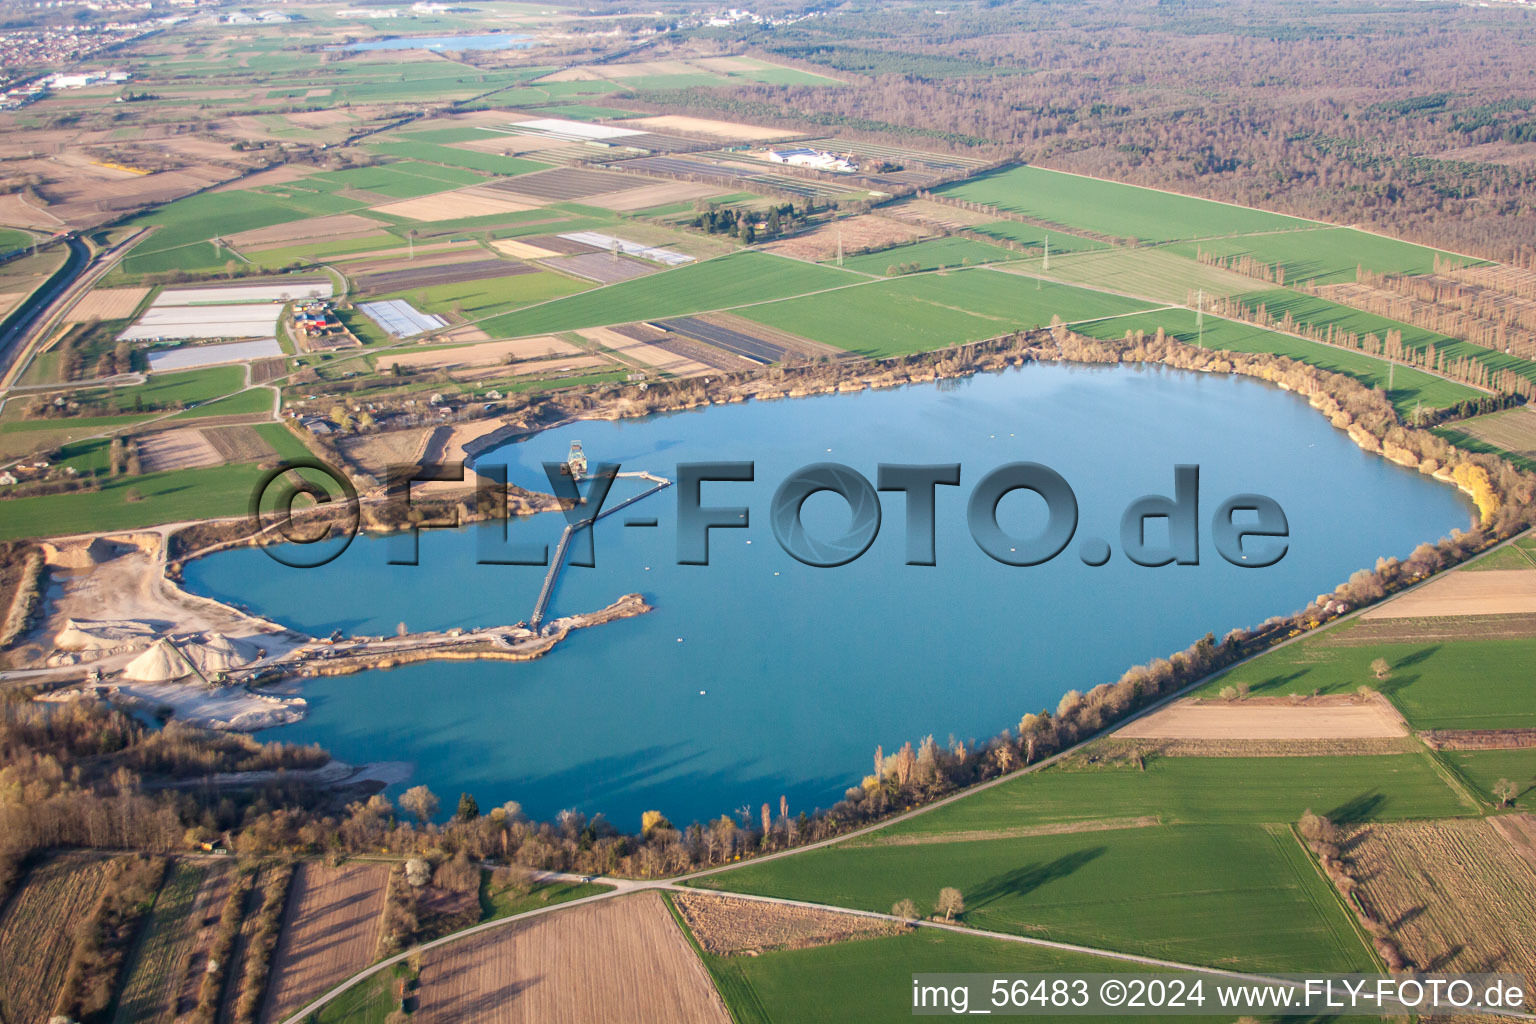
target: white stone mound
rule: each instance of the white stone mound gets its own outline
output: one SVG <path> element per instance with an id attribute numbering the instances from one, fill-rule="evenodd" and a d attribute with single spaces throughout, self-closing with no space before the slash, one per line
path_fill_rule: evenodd
<path id="1" fill-rule="evenodd" d="M 86 620 L 68 619 L 55 638 L 55 646 L 62 650 L 79 651 L 103 651 L 144 645 L 152 641 L 157 631 L 149 624 L 133 620 Z"/>
<path id="2" fill-rule="evenodd" d="M 167 639 L 161 639 L 125 666 L 122 675 L 127 680 L 146 683 L 175 681 L 193 673 L 187 659 Z"/>

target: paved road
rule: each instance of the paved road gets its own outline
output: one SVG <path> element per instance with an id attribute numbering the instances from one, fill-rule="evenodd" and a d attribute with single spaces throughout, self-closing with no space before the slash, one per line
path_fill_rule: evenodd
<path id="1" fill-rule="evenodd" d="M 22 305 L 17 316 L 0 337 L 0 380 L 3 380 L 18 355 L 25 350 L 27 338 L 31 329 L 56 300 L 72 286 L 89 264 L 91 256 L 89 248 L 77 236 L 71 235 L 64 242 L 70 253 L 65 262 L 53 276 L 33 293 Z"/>

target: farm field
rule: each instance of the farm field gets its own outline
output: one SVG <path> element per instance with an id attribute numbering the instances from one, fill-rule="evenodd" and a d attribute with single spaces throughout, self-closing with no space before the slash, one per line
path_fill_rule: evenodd
<path id="1" fill-rule="evenodd" d="M 1325 370 L 1345 374 L 1365 384 L 1385 390 L 1392 385 L 1386 393 L 1399 413 L 1408 414 L 1420 403 L 1429 408 L 1441 408 L 1482 395 L 1476 389 L 1400 364 L 1395 369 L 1386 361 L 1364 353 L 1290 336 L 1253 325 L 1206 314 L 1202 331 L 1197 325 L 1195 311 L 1184 309 L 1168 309 L 1124 318 L 1074 326 L 1077 332 L 1108 340 L 1122 338 L 1126 332 L 1140 330 L 1152 335 L 1160 327 L 1183 343 L 1194 344 L 1201 338 L 1206 348 L 1282 355 Z"/>
<path id="2" fill-rule="evenodd" d="M 1493 570 L 1486 566 L 1480 571 L 1450 573 L 1392 601 L 1372 607 L 1360 615 L 1363 620 L 1383 620 L 1425 618 L 1442 618 L 1479 615 L 1536 615 L 1536 575 L 1524 570 L 1532 567 L 1523 550 L 1512 545 L 1504 549 L 1510 556 L 1525 560 L 1525 565 L 1516 565 L 1506 571 Z"/>
<path id="3" fill-rule="evenodd" d="M 384 295 L 379 298 L 404 298 L 423 311 L 442 314 L 452 314 L 473 320 L 477 320 L 532 304 L 544 302 L 587 290 L 587 283 L 556 272 L 537 270 L 533 272 L 462 282 L 409 288 Z"/>
<path id="4" fill-rule="evenodd" d="M 46 1021 L 52 1016 L 74 944 L 74 928 L 94 907 L 107 877 L 108 859 L 88 854 L 59 854 L 35 866 L 22 880 L 0 914 L 0 974 L 0 1019 L 8 1021 Z"/>
<path id="5" fill-rule="evenodd" d="M 919 275 L 877 282 L 847 290 L 749 306 L 736 312 L 744 318 L 876 359 L 941 348 L 1048 324 L 1054 315 L 1070 321 L 1135 312 L 1148 307 L 1149 303 L 1046 281 L 1037 289 L 1032 279 L 983 269 Z"/>
<path id="6" fill-rule="evenodd" d="M 232 865 L 179 861 L 174 864 L 151 909 L 143 931 L 125 965 L 125 982 L 114 1019 L 115 1024 L 170 1024 L 177 1016 L 178 1003 L 189 977 L 189 959 L 204 918 L 221 908 L 208 896 L 223 888 L 224 876 Z"/>
<path id="7" fill-rule="evenodd" d="M 891 269 L 897 267 L 908 267 L 923 271 L 1013 259 L 1016 255 L 1000 247 L 964 238 L 948 237 L 898 246 L 877 252 L 846 257 L 842 265 L 846 269 L 850 269 L 872 274 L 893 276 Z"/>
<path id="8" fill-rule="evenodd" d="M 1052 254 L 1048 271 L 1043 268 L 1043 257 L 1032 257 L 1005 268 L 1063 282 L 1148 298 L 1172 304 L 1193 304 L 1192 294 L 1199 288 L 1208 297 L 1237 294 L 1252 289 L 1252 279 L 1198 263 L 1155 248 L 1114 248 L 1061 255 Z"/>
<path id="9" fill-rule="evenodd" d="M 0 539 L 128 528 L 162 522 L 246 513 L 252 488 L 261 474 L 254 463 L 106 478 L 98 491 L 8 499 L 5 518 L 0 521 Z M 70 443 L 63 448 L 63 463 L 96 470 L 106 465 L 108 441 L 97 439 Z M 287 458 L 309 457 L 308 449 L 282 424 L 268 423 L 254 428 L 277 454 Z"/>
<path id="10" fill-rule="evenodd" d="M 1525 470 L 1536 469 L 1536 410 L 1527 405 L 1459 421 L 1451 426 L 1437 429 L 1437 433 L 1456 444 L 1477 451 L 1488 451 L 1501 454 Z"/>
<path id="11" fill-rule="evenodd" d="M 1076 228 L 1113 238 L 1134 239 L 1146 242 L 1312 227 L 1315 223 L 1278 214 L 1024 165 L 987 174 L 935 190 L 944 196 L 989 205 L 1071 229 Z"/>
<path id="12" fill-rule="evenodd" d="M 486 320 L 480 326 L 495 338 L 549 333 L 707 311 L 856 283 L 864 278 L 833 268 L 807 265 L 765 253 L 741 252 L 628 281 Z"/>
<path id="13" fill-rule="evenodd" d="M 429 952 L 423 957 L 417 1006 L 413 1017 L 422 1024 L 474 1024 L 478 1022 L 558 1024 L 613 1020 L 667 1024 L 726 1024 L 729 1019 L 706 974 L 657 893 L 643 893 L 584 906 L 577 906 L 476 935 Z"/>
<path id="14" fill-rule="evenodd" d="M 738 1024 L 843 1024 L 849 1020 L 900 1023 L 912 1019 L 910 988 L 913 973 L 1026 972 L 1099 972 L 1134 973 L 1133 965 L 984 937 L 920 928 L 895 937 L 863 939 L 805 949 L 772 951 L 756 956 L 718 956 L 702 951 L 703 960 Z M 1202 1018 L 1157 1017 L 1168 1024 L 1185 1024 Z"/>
<path id="15" fill-rule="evenodd" d="M 1536 362 L 1450 338 L 1442 334 L 1355 309 L 1318 297 L 1281 289 L 1270 289 L 1233 297 L 1252 310 L 1262 303 L 1271 317 L 1289 313 L 1295 322 L 1325 329 L 1331 325 L 1337 330 L 1352 331 L 1361 335 L 1371 332 L 1384 339 L 1389 330 L 1400 331 L 1405 347 L 1420 351 L 1430 345 L 1448 361 L 1464 357 L 1474 358 L 1493 371 L 1508 369 L 1529 380 L 1536 380 Z"/>
<path id="16" fill-rule="evenodd" d="M 1024 775 L 957 802 L 891 826 L 857 843 L 900 842 L 912 838 L 935 839 L 1057 824 L 1114 822 L 1152 815 L 1165 824 L 1293 823 L 1308 808 L 1339 820 L 1392 820 L 1472 814 L 1476 810 L 1462 802 L 1436 771 L 1426 753 L 1413 754 L 1269 757 L 1148 757 L 1144 771 L 1128 761 L 1107 767 L 1088 766 L 1079 759 Z"/>
<path id="17" fill-rule="evenodd" d="M 389 868 L 382 864 L 350 864 L 334 867 L 308 861 L 298 867 L 288 897 L 288 908 L 272 961 L 272 970 L 266 993 L 263 1020 L 278 1023 L 317 996 L 372 962 L 378 953 Z"/>
<path id="18" fill-rule="evenodd" d="M 1415 729 L 1495 729 L 1536 727 L 1536 702 L 1531 702 L 1529 677 L 1522 668 L 1536 653 L 1536 638 L 1467 639 L 1454 642 L 1413 642 L 1410 627 L 1402 643 L 1371 642 L 1371 633 L 1359 644 L 1350 642 L 1353 634 L 1374 624 L 1359 620 L 1266 654 L 1212 681 L 1199 692 L 1210 696 L 1223 685 L 1247 682 L 1255 695 L 1280 696 L 1292 693 L 1345 693 L 1370 684 L 1389 698 Z M 1376 658 L 1386 659 L 1393 673 L 1387 681 L 1376 681 L 1369 667 Z"/>
<path id="19" fill-rule="evenodd" d="M 1527 924 L 1536 914 L 1536 873 L 1487 820 L 1370 825 L 1349 834 L 1349 857 L 1360 869 L 1360 899 L 1380 921 L 1393 922 L 1392 935 L 1408 958 L 1419 969 L 1450 972 L 1473 971 L 1509 971 L 1528 975 L 1536 969 L 1536 942 Z"/>
<path id="20" fill-rule="evenodd" d="M 793 898 L 886 913 L 900 899 L 913 898 L 922 913 L 931 913 L 936 893 L 944 886 L 960 888 L 965 900 L 964 921 L 975 927 L 1197 963 L 1260 970 L 1370 970 L 1375 964 L 1335 897 L 1287 826 L 1186 824 L 951 843 L 851 847 L 840 845 L 697 880 L 698 887 Z"/>
<path id="21" fill-rule="evenodd" d="M 1381 273 L 1422 274 L 1432 272 L 1436 255 L 1449 256 L 1430 248 L 1350 228 L 1320 227 L 1310 230 L 1266 233 L 1226 238 L 1204 238 L 1194 242 L 1181 242 L 1168 246 L 1166 250 L 1193 260 L 1198 252 L 1224 257 L 1248 255 L 1265 264 L 1284 266 L 1286 283 L 1294 284 L 1306 281 L 1319 284 L 1356 281 L 1358 266 Z"/>
<path id="22" fill-rule="evenodd" d="M 1493 791 L 1500 780 L 1508 780 L 1517 786 L 1517 794 L 1511 806 L 1526 811 L 1536 811 L 1536 746 L 1511 749 L 1471 750 L 1448 750 L 1443 752 L 1444 757 L 1491 805 L 1499 802 Z"/>
<path id="23" fill-rule="evenodd" d="M 969 226 L 971 230 L 1007 242 L 1012 242 L 1030 252 L 1043 252 L 1047 242 L 1052 255 L 1111 249 L 1108 243 L 1077 234 L 1040 227 L 1022 222 L 1006 221 L 986 221 Z"/>

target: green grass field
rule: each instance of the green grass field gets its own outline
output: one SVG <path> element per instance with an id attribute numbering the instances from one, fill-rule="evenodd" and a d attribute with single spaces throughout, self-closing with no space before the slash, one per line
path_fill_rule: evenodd
<path id="1" fill-rule="evenodd" d="M 1527 538 L 1522 541 L 1503 546 L 1464 565 L 1460 571 L 1515 570 L 1529 570 L 1536 569 L 1536 554 L 1529 545 L 1531 540 Z"/>
<path id="2" fill-rule="evenodd" d="M 1074 327 L 1081 333 L 1108 340 L 1119 339 L 1128 331 L 1140 330 L 1153 335 L 1159 326 L 1182 342 L 1237 352 L 1270 353 L 1286 356 L 1327 371 L 1344 374 L 1369 386 L 1385 390 L 1395 409 L 1406 415 L 1420 405 L 1436 409 L 1481 396 L 1480 391 L 1401 364 L 1393 368 L 1388 362 L 1360 352 L 1282 334 L 1242 322 L 1205 315 L 1203 331 L 1198 328 L 1194 310 L 1170 309 Z"/>
<path id="3" fill-rule="evenodd" d="M 965 842 L 869 847 L 835 846 L 700 879 L 699 886 L 885 912 L 898 900 L 911 897 L 923 913 L 931 913 L 937 892 L 946 885 L 961 889 L 965 899 L 964 921 L 974 927 L 1209 965 L 1236 966 L 1258 971 L 1348 971 L 1373 969 L 1374 963 L 1333 892 L 1287 827 L 1251 825 L 1167 826 Z"/>
<path id="4" fill-rule="evenodd" d="M 385 297 L 406 298 L 420 309 L 436 313 L 458 313 L 470 319 L 485 317 L 586 290 L 590 285 L 553 271 L 541 270 L 534 273 L 522 274 L 406 290 Z"/>
<path id="5" fill-rule="evenodd" d="M 1093 766 L 1076 759 L 1066 765 L 1026 774 L 961 800 L 881 830 L 877 837 L 926 836 L 1153 815 L 1165 824 L 1291 823 L 1308 808 L 1339 820 L 1393 820 L 1458 816 L 1477 812 L 1460 801 L 1424 752 L 1408 754 L 1259 758 L 1223 757 L 1152 757 L 1143 771 L 1132 765 Z"/>
<path id="6" fill-rule="evenodd" d="M 1313 226 L 1311 222 L 1278 214 L 1028 166 L 990 173 L 935 190 L 944 196 L 986 204 L 1058 225 L 1085 230 L 1108 237 L 1163 241 Z"/>
<path id="7" fill-rule="evenodd" d="M 99 491 L 10 499 L 5 504 L 6 515 L 0 521 L 0 540 L 122 529 L 180 520 L 245 514 L 253 488 L 262 473 L 253 462 L 206 468 L 170 471 L 105 479 Z M 63 462 L 88 473 L 106 468 L 108 442 L 100 439 L 66 445 Z M 254 427 L 268 443 L 283 458 L 311 457 L 309 451 L 284 425 L 273 423 Z"/>
<path id="8" fill-rule="evenodd" d="M 1493 789 L 1500 780 L 1506 779 L 1516 784 L 1519 792 L 1512 807 L 1529 812 L 1536 812 L 1536 747 L 1502 750 L 1446 751 L 1441 755 L 1491 804 L 1498 804 Z"/>
<path id="9" fill-rule="evenodd" d="M 1424 642 L 1348 644 L 1349 634 L 1364 624 L 1357 621 L 1265 654 L 1211 682 L 1199 692 L 1210 694 L 1226 685 L 1246 681 L 1255 695 L 1274 696 L 1295 693 L 1346 693 L 1368 684 L 1387 696 L 1415 729 L 1492 729 L 1536 727 L 1536 701 L 1532 701 L 1530 676 L 1525 667 L 1536 654 L 1536 638 L 1461 640 L 1452 643 Z M 1375 681 L 1369 666 L 1376 658 L 1385 658 L 1391 667 L 1392 676 L 1387 681 Z"/>
<path id="10" fill-rule="evenodd" d="M 185 405 L 208 401 L 240 390 L 244 385 L 244 372 L 241 366 L 232 365 L 152 374 L 144 384 L 112 389 L 97 388 L 81 393 L 79 397 L 88 401 L 104 400 L 110 409 L 122 413 L 178 403 Z"/>
<path id="11" fill-rule="evenodd" d="M 487 320 L 480 325 L 495 337 L 516 337 L 714 310 L 750 302 L 806 293 L 861 281 L 862 277 L 838 269 L 811 265 L 760 252 L 741 252 L 605 287 Z"/>
<path id="12" fill-rule="evenodd" d="M 528 893 L 517 894 L 491 884 L 489 872 L 483 872 L 479 897 L 482 921 L 500 919 L 529 911 L 611 891 L 614 886 L 598 883 L 560 882 L 536 883 Z"/>
<path id="13" fill-rule="evenodd" d="M 218 416 L 269 414 L 274 410 L 274 395 L 269 389 L 257 387 L 246 390 L 202 404 L 177 414 L 173 419 L 178 420 L 194 419 Z"/>
<path id="14" fill-rule="evenodd" d="M 1268 265 L 1284 265 L 1287 283 L 1310 281 L 1321 284 L 1356 281 L 1358 267 L 1384 273 L 1424 274 L 1432 271 L 1437 250 L 1349 228 L 1324 227 L 1309 231 L 1262 234 L 1232 238 L 1203 239 L 1197 242 L 1183 242 L 1168 247 L 1168 251 L 1193 259 L 1199 251 L 1224 257 L 1248 255 Z"/>
<path id="15" fill-rule="evenodd" d="M 1007 241 L 1012 241 L 1033 251 L 1043 251 L 1048 240 L 1051 255 L 1100 250 L 1111 248 L 1107 243 L 1077 235 L 1014 221 L 997 221 L 977 225 L 971 229 L 981 234 Z"/>
<path id="16" fill-rule="evenodd" d="M 1252 289 L 1252 279 L 1202 265 L 1155 247 L 1101 249 L 1057 256 L 1053 251 L 1048 270 L 1042 269 L 1042 257 L 1031 257 L 1014 266 L 1018 270 L 1084 286 L 1146 297 L 1170 304 L 1194 304 L 1193 293 L 1201 289 L 1207 297 L 1236 294 Z"/>
<path id="17" fill-rule="evenodd" d="M 870 1022 L 911 1021 L 912 1012 L 911 982 L 914 973 L 979 973 L 1015 974 L 1029 972 L 1136 973 L 1135 965 L 985 937 L 918 928 L 902 935 L 843 942 L 799 950 L 770 951 L 757 956 L 721 957 L 699 951 L 704 964 L 725 1001 L 736 1024 L 845 1024 L 849 1021 Z M 1156 1019 L 1167 1024 L 1197 1020 L 1163 1016 Z"/>
<path id="18" fill-rule="evenodd" d="M 943 267 L 956 267 L 967 264 L 981 264 L 1016 258 L 1016 254 L 1000 247 L 965 238 L 945 237 L 899 246 L 877 252 L 846 257 L 842 267 L 882 276 L 895 267 L 915 264 L 918 270 L 931 270 Z"/>
<path id="19" fill-rule="evenodd" d="M 547 168 L 549 164 L 474 150 L 464 149 L 412 139 L 408 141 L 378 143 L 368 147 L 382 154 L 485 172 L 503 176 L 513 176 Z M 486 133 L 481 132 L 475 137 L 484 137 Z"/>
<path id="20" fill-rule="evenodd" d="M 1068 321 L 1115 315 L 1148 308 L 1148 303 L 1063 284 L 1039 281 L 1023 276 L 979 269 L 903 277 L 830 293 L 747 307 L 736 312 L 742 317 L 867 356 L 879 358 L 941 348 L 1048 324 L 1056 314 Z"/>
<path id="21" fill-rule="evenodd" d="M 398 247 L 401 239 L 381 229 L 377 234 L 368 235 L 364 237 L 290 246 L 246 253 L 246 257 L 262 268 L 273 269 L 284 267 L 295 261 L 324 260 L 328 257 L 349 255 Z"/>

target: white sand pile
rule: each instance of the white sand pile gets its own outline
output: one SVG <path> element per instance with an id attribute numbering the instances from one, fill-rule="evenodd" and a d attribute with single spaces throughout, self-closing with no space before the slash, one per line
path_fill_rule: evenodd
<path id="1" fill-rule="evenodd" d="M 145 645 L 155 637 L 156 629 L 149 624 L 135 620 L 92 620 L 71 618 L 66 621 L 64 626 L 55 637 L 55 644 L 59 649 L 74 651 L 105 651 Z"/>
<path id="2" fill-rule="evenodd" d="M 217 632 L 204 633 L 202 641 L 182 645 L 180 649 L 209 679 L 217 674 L 247 665 L 257 660 L 257 649 L 246 641 L 237 641 Z"/>
<path id="3" fill-rule="evenodd" d="M 123 678 L 135 682 L 153 683 L 175 681 L 193 673 L 187 659 L 167 639 L 160 639 L 123 668 Z"/>

